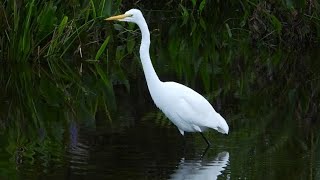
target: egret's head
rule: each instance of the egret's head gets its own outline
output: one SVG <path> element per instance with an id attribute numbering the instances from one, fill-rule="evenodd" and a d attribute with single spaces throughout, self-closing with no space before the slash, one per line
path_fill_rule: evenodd
<path id="1" fill-rule="evenodd" d="M 104 20 L 115 20 L 129 22 L 137 23 L 144 18 L 143 17 L 143 16 L 140 10 L 136 9 L 132 9 L 128 11 L 121 15 L 113 16 L 106 19 Z"/>

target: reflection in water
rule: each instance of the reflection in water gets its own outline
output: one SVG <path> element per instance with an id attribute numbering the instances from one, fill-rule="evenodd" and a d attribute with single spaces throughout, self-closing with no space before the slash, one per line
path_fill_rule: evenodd
<path id="1" fill-rule="evenodd" d="M 89 157 L 89 146 L 87 146 L 79 136 L 78 128 L 76 123 L 71 121 L 69 130 L 70 134 L 70 143 L 68 151 L 70 160 L 69 160 L 72 173 L 77 174 L 84 174 L 86 169 L 87 169 Z"/>
<path id="2" fill-rule="evenodd" d="M 115 55 L 127 59 L 120 64 L 106 64 L 107 69 L 103 69 L 110 78 L 108 84 L 103 76 L 84 69 L 81 77 L 69 67 L 70 72 L 58 73 L 53 77 L 50 71 L 60 68 L 52 62 L 50 69 L 42 67 L 38 70 L 35 63 L 26 66 L 0 66 L 0 131 L 0 179 L 56 179 L 213 179 L 229 177 L 235 179 L 320 179 L 320 136 L 319 125 L 320 65 L 320 49 L 315 49 L 313 53 L 306 52 L 289 54 L 281 50 L 272 53 L 254 48 L 246 41 L 232 45 L 222 40 L 214 24 L 222 24 L 224 28 L 225 23 L 211 23 L 212 19 L 203 31 L 193 18 L 189 18 L 191 23 L 189 27 L 196 27 L 191 36 L 189 28 L 181 28 L 180 19 L 173 23 L 156 24 L 164 31 L 153 31 L 153 44 L 159 43 L 153 54 L 156 68 L 164 79 L 174 79 L 206 93 L 208 99 L 217 107 L 224 109 L 232 128 L 232 132 L 227 138 L 213 133 L 209 134 L 219 151 L 226 150 L 213 158 L 208 158 L 209 151 L 203 160 L 190 160 L 198 157 L 201 152 L 195 153 L 203 142 L 199 135 L 192 135 L 192 141 L 188 139 L 190 155 L 184 160 L 183 138 L 164 116 L 155 109 L 150 96 L 146 96 L 147 88 L 140 67 L 136 67 L 138 60 L 130 61 L 131 56 L 124 55 L 127 48 L 115 42 L 113 49 L 117 48 Z M 232 172 L 230 172 L 229 154 L 232 154 Z M 116 104 L 116 113 L 108 110 Z M 123 84 L 127 84 L 129 92 L 124 91 Z M 141 118 L 153 111 L 155 115 Z M 88 63 L 84 66 L 95 71 Z M 69 119 L 77 119 L 78 125 Z M 168 33 L 163 32 L 169 29 Z"/>
<path id="3" fill-rule="evenodd" d="M 217 179 L 217 178 L 225 169 L 229 161 L 229 153 L 227 152 L 221 152 L 212 160 L 208 161 L 203 159 L 195 161 L 196 160 L 189 161 L 182 158 L 179 164 L 179 166 L 175 173 L 171 175 L 170 179 L 176 180 L 185 179 L 201 179 L 205 180 L 210 179 Z"/>

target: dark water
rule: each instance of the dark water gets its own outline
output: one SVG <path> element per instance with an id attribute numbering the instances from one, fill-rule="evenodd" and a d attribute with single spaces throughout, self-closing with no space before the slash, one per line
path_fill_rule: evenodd
<path id="1" fill-rule="evenodd" d="M 287 132 L 289 128 L 296 125 L 287 122 L 284 127 L 274 126 L 273 128 L 259 129 L 253 122 L 263 118 L 258 116 L 247 123 L 246 117 L 235 114 L 225 114 L 231 128 L 229 136 L 221 135 L 214 131 L 206 133 L 213 145 L 201 159 L 201 157 L 206 148 L 206 144 L 199 134 L 187 134 L 184 139 L 173 125 L 167 124 L 162 119 L 152 103 L 131 95 L 122 96 L 123 101 L 119 101 L 119 113 L 113 120 L 117 122 L 110 125 L 103 114 L 97 115 L 95 120 L 91 123 L 81 123 L 71 119 L 66 127 L 61 129 L 63 136 L 60 142 L 50 142 L 57 140 L 39 141 L 36 146 L 48 146 L 44 148 L 24 145 L 11 152 L 10 147 L 11 133 L 1 134 L 0 163 L 0 172 L 1 179 L 219 179 L 319 179 L 320 162 L 319 131 L 310 129 L 301 131 L 298 124 L 293 133 Z M 133 114 L 128 116 L 128 111 Z M 133 108 L 133 102 L 137 102 Z M 283 119 L 275 119 L 276 122 Z"/>
<path id="2" fill-rule="evenodd" d="M 21 88 L 13 88 L 1 99 L 0 128 L 4 131 L 0 132 L 0 179 L 320 179 L 320 164 L 319 97 L 320 88 L 319 77 L 319 49 L 307 51 L 287 52 L 280 50 L 267 51 L 254 49 L 244 41 L 237 41 L 228 45 L 221 38 L 225 32 L 219 31 L 215 24 L 208 23 L 204 31 L 199 25 L 190 36 L 192 23 L 182 26 L 181 21 L 158 24 L 147 15 L 153 40 L 151 52 L 155 69 L 162 80 L 174 80 L 200 91 L 226 119 L 230 127 L 230 133 L 227 137 L 212 130 L 205 134 L 212 143 L 212 147 L 202 156 L 206 149 L 206 144 L 198 133 L 188 134 L 183 138 L 177 130 L 152 103 L 139 62 L 136 56 L 130 57 L 122 61 L 122 68 L 126 70 L 130 86 L 130 92 L 126 91 L 125 84 L 116 74 L 112 76 L 114 87 L 114 97 L 101 95 L 95 90 L 100 87 L 104 91 L 104 84 L 94 84 L 100 80 L 83 75 L 84 86 L 78 87 L 80 83 L 70 83 L 65 87 L 49 84 L 50 78 L 41 77 L 39 93 L 31 86 L 26 92 L 29 82 Z M 8 89 L 11 82 L 20 81 L 21 77 L 28 79 L 28 70 L 24 69 L 6 74 L 12 74 Z M 130 39 L 134 46 L 138 46 L 139 36 L 121 32 L 120 38 Z M 116 107 L 109 111 L 105 111 L 100 99 L 110 102 L 113 97 L 116 102 Z M 34 107 L 38 111 L 31 113 L 32 119 L 20 115 L 26 110 L 20 107 Z M 23 94 L 29 100 L 19 104 L 18 94 Z M 118 45 L 117 54 L 121 54 L 127 45 Z M 86 93 L 82 93 L 77 88 L 85 89 Z M 38 74 L 32 69 L 29 74 Z M 68 98 L 75 99 L 74 105 Z M 36 115 L 39 120 L 31 121 Z M 65 106 L 59 106 L 63 100 Z M 46 101 L 39 97 L 46 97 Z"/>

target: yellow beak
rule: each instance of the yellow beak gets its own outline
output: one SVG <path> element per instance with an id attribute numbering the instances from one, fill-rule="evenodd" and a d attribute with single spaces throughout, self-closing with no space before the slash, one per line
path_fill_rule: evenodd
<path id="1" fill-rule="evenodd" d="M 120 20 L 125 18 L 131 16 L 130 14 L 122 14 L 120 15 L 114 16 L 104 19 L 108 21 L 113 20 Z"/>

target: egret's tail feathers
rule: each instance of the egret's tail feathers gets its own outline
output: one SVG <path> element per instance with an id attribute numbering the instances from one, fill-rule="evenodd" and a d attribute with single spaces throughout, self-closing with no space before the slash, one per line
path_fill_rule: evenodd
<path id="1" fill-rule="evenodd" d="M 218 113 L 217 112 L 216 118 L 215 120 L 217 121 L 216 126 L 214 129 L 215 129 L 219 132 L 223 134 L 228 134 L 229 130 L 229 127 L 224 118 Z"/>
<path id="2" fill-rule="evenodd" d="M 180 133 L 184 136 L 184 131 L 178 128 Z"/>
<path id="3" fill-rule="evenodd" d="M 218 131 L 224 134 L 228 134 L 229 130 L 229 126 L 228 125 L 223 117 L 221 117 L 220 121 L 219 125 L 220 124 L 218 127 Z"/>
<path id="4" fill-rule="evenodd" d="M 228 131 L 225 130 L 219 127 L 218 126 L 217 131 L 223 134 L 228 134 Z"/>

